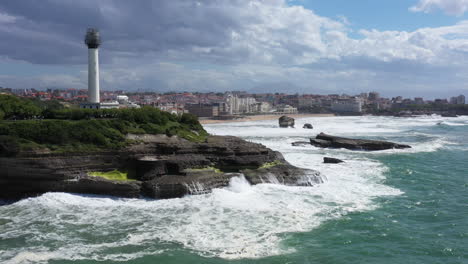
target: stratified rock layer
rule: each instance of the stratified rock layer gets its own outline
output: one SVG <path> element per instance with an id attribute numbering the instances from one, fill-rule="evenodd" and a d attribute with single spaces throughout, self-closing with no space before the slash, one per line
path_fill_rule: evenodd
<path id="1" fill-rule="evenodd" d="M 71 153 L 61 154 L 42 152 L 19 153 L 13 157 L 0 157 L 0 198 L 15 199 L 41 194 L 47 192 L 69 192 L 89 194 L 111 195 L 122 197 L 138 197 L 167 198 L 180 197 L 187 194 L 198 194 L 208 192 L 212 189 L 228 185 L 231 178 L 242 175 L 253 184 L 268 182 L 280 183 L 292 185 L 311 185 L 322 182 L 318 172 L 311 170 L 296 168 L 285 161 L 282 155 L 260 144 L 248 142 L 236 137 L 209 136 L 204 143 L 196 143 L 175 137 L 168 137 L 164 135 L 129 135 L 128 138 L 138 142 L 120 151 L 113 151 L 85 153 Z M 128 176 L 133 181 L 113 181 L 98 177 L 92 177 L 87 174 L 94 171 L 111 171 L 115 169 L 128 172 Z M 264 164 L 275 164 L 266 168 Z"/>

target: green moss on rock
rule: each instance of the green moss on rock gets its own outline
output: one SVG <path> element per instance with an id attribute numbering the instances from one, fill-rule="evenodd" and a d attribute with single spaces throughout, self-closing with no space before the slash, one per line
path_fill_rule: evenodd
<path id="1" fill-rule="evenodd" d="M 128 177 L 128 173 L 119 171 L 117 170 L 112 170 L 114 171 L 102 172 L 89 172 L 88 174 L 89 176 L 100 177 L 105 178 L 109 180 L 126 181 L 134 181 L 133 179 L 129 179 Z"/>

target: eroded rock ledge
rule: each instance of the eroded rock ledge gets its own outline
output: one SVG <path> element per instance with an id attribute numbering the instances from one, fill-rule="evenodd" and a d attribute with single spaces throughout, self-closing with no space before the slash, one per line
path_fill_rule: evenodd
<path id="1" fill-rule="evenodd" d="M 248 142 L 237 137 L 223 136 L 209 136 L 204 143 L 195 143 L 180 138 L 161 135 L 128 135 L 136 143 L 119 151 L 113 151 L 82 153 L 69 153 L 61 154 L 42 152 L 19 153 L 14 157 L 0 157 L 0 199 L 15 199 L 38 195 L 47 192 L 71 192 L 75 193 L 109 195 L 123 197 L 175 198 L 190 194 L 199 194 L 208 192 L 214 188 L 227 186 L 231 178 L 242 175 L 252 184 L 269 182 L 291 185 L 312 185 L 323 182 L 318 172 L 295 167 L 289 164 L 280 153 L 271 150 L 260 144 Z M 104 171 L 118 170 L 128 172 L 129 181 L 117 181 L 89 176 L 89 172 Z"/>
<path id="2" fill-rule="evenodd" d="M 295 142 L 291 144 L 294 146 L 308 145 L 310 144 L 317 147 L 326 148 L 343 148 L 353 150 L 361 150 L 374 151 L 392 149 L 401 149 L 412 148 L 408 145 L 401 144 L 385 141 L 358 139 L 340 137 L 329 135 L 324 133 L 320 133 L 315 138 L 311 138 L 309 142 Z"/>

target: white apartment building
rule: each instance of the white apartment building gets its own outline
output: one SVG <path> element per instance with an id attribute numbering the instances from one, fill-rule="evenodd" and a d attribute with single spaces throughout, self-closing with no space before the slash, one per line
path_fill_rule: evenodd
<path id="1" fill-rule="evenodd" d="M 285 105 L 278 107 L 276 111 L 276 114 L 296 114 L 298 113 L 298 109 L 289 105 Z"/>
<path id="2" fill-rule="evenodd" d="M 257 104 L 255 98 L 251 97 L 240 98 L 235 95 L 229 95 L 226 100 L 226 102 L 230 115 L 235 114 L 250 113 L 254 112 L 258 109 Z"/>

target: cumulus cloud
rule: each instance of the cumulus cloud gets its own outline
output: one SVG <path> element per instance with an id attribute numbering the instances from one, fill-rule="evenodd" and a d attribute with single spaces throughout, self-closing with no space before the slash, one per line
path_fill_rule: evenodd
<path id="1" fill-rule="evenodd" d="M 87 0 L 42 0 L 39 5 L 35 0 L 5 0 L 0 2 L 0 58 L 34 64 L 71 65 L 82 65 L 85 71 L 86 53 L 83 37 L 87 27 L 99 27 L 104 42 L 101 49 L 101 66 L 103 87 L 107 89 L 188 90 L 230 90 L 261 86 L 272 82 L 316 89 L 365 89 L 388 82 L 382 81 L 386 77 L 395 80 L 395 76 L 410 76 L 420 69 L 437 69 L 440 74 L 459 73 L 468 63 L 468 21 L 447 27 L 419 29 L 411 32 L 399 31 L 382 31 L 365 29 L 358 31 L 360 38 L 351 38 L 349 24 L 345 18 L 333 19 L 321 16 L 301 6 L 295 6 L 284 0 L 233 0 L 227 1 L 205 0 L 163 0 L 159 1 Z M 85 84 L 86 75 L 80 72 L 66 79 L 62 75 L 47 79 L 40 76 L 30 77 L 45 86 L 48 79 L 54 86 L 60 84 L 81 87 Z M 20 83 L 17 78 L 8 78 L 4 76 L 0 80 L 9 84 Z M 405 85 L 411 85 L 412 79 L 408 77 Z M 419 83 L 432 81 L 418 79 Z"/>
<path id="2" fill-rule="evenodd" d="M 410 11 L 417 12 L 421 12 L 428 13 L 433 11 L 439 9 L 443 10 L 446 14 L 451 15 L 460 16 L 464 14 L 468 9 L 468 0 L 421 0 L 414 6 L 410 7 Z"/>

